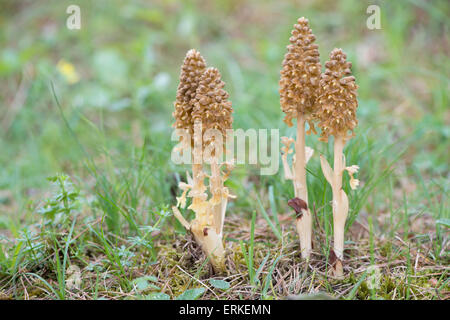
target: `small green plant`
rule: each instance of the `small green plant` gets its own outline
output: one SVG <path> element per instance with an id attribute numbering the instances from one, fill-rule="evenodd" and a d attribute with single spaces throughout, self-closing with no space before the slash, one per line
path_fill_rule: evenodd
<path id="1" fill-rule="evenodd" d="M 54 227 L 61 227 L 66 225 L 74 211 L 78 208 L 78 202 L 79 192 L 73 185 L 69 177 L 63 174 L 60 174 L 47 178 L 51 182 L 55 191 L 53 195 L 45 201 L 44 205 L 37 212 L 43 216 L 43 225 Z"/>
<path id="2" fill-rule="evenodd" d="M 248 250 L 246 247 L 243 241 L 241 239 L 240 244 L 240 245 L 245 261 L 248 271 L 250 282 L 254 286 L 256 282 L 256 273 L 254 267 L 254 244 L 255 238 L 254 240 L 255 234 L 254 236 L 255 230 L 255 225 L 256 213 L 257 212 L 253 211 L 251 222 L 250 235 L 250 240 L 248 246 Z"/>

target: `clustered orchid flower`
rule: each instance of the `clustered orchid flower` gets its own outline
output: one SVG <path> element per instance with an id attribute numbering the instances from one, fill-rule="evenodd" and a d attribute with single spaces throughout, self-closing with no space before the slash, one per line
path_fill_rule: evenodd
<path id="1" fill-rule="evenodd" d="M 313 123 L 315 111 L 317 107 L 316 102 L 321 71 L 321 67 L 317 43 L 315 44 L 315 37 L 309 27 L 309 21 L 301 17 L 294 26 L 290 40 L 291 44 L 287 47 L 288 51 L 285 56 L 279 84 L 280 102 L 282 110 L 286 115 L 284 120 L 289 126 L 293 125 L 292 120 L 297 119 L 297 141 L 286 137 L 282 137 L 282 143 L 284 144 L 282 160 L 286 179 L 293 180 L 296 201 L 302 200 L 305 204 L 302 210 L 297 210 L 296 225 L 300 240 L 301 252 L 302 257 L 308 259 L 310 255 L 312 246 L 312 217 L 308 205 L 308 197 L 306 177 L 306 165 L 313 153 L 313 149 L 305 146 L 305 122 L 309 123 L 310 129 L 307 133 L 316 132 Z M 291 144 L 295 144 L 295 156 L 293 156 L 293 171 L 289 165 L 287 159 L 288 154 L 292 152 L 289 148 Z"/>
<path id="2" fill-rule="evenodd" d="M 334 49 L 330 54 L 330 61 L 327 61 L 325 65 L 326 69 L 321 78 L 320 83 L 320 92 L 318 100 L 320 107 L 316 117 L 319 121 L 319 126 L 322 130 L 320 139 L 327 142 L 330 135 L 334 135 L 334 168 L 332 169 L 323 155 L 320 156 L 321 165 L 324 176 L 332 188 L 333 198 L 334 250 L 332 265 L 333 274 L 337 277 L 343 277 L 343 269 L 342 265 L 344 246 L 344 236 L 345 224 L 349 208 L 349 201 L 346 193 L 342 188 L 342 179 L 344 171 L 348 172 L 350 176 L 350 185 L 353 190 L 359 185 L 359 181 L 352 176 L 360 169 L 357 165 L 347 166 L 343 152 L 345 143 L 353 136 L 353 129 L 357 126 L 356 109 L 358 105 L 355 78 L 351 75 L 351 63 L 346 61 L 346 54 L 340 49 Z"/>
<path id="3" fill-rule="evenodd" d="M 180 139 L 183 144 L 183 151 L 191 149 L 193 161 L 192 168 L 192 178 L 187 172 L 187 183 L 180 182 L 179 187 L 183 192 L 181 197 L 177 198 L 177 205 L 172 208 L 175 216 L 185 228 L 193 234 L 196 241 L 207 255 L 215 271 L 222 273 L 225 269 L 225 252 L 223 244 L 223 227 L 228 199 L 234 197 L 224 185 L 233 167 L 232 163 L 226 163 L 221 161 L 224 150 L 223 139 L 215 139 L 215 135 L 208 135 L 208 129 L 216 130 L 221 136 L 226 136 L 226 130 L 232 127 L 232 108 L 228 93 L 222 89 L 225 85 L 217 68 L 206 68 L 206 64 L 200 53 L 192 49 L 187 54 L 182 67 L 175 108 L 173 115 L 175 119 L 174 128 L 188 130 L 191 141 L 186 141 L 183 134 Z M 192 202 L 188 208 L 195 213 L 195 219 L 189 223 L 182 215 L 179 208 L 184 209 L 187 203 L 187 197 L 192 198 Z M 205 171 L 208 164 L 210 168 L 210 174 Z M 205 179 L 209 179 L 209 185 L 205 185 Z"/>
<path id="4" fill-rule="evenodd" d="M 310 128 L 306 133 L 317 133 L 313 122 L 318 120 L 321 131 L 320 140 L 327 142 L 330 135 L 334 135 L 334 169 L 333 171 L 323 155 L 320 156 L 322 170 L 333 191 L 334 250 L 331 254 L 333 274 L 338 277 L 343 275 L 342 261 L 343 255 L 345 222 L 348 214 L 348 198 L 342 187 L 342 176 L 344 171 L 348 171 L 350 178 L 350 185 L 353 190 L 359 185 L 359 180 L 355 179 L 354 175 L 359 169 L 358 165 L 346 166 L 343 150 L 346 141 L 353 136 L 347 134 L 357 126 L 356 112 L 357 104 L 355 78 L 351 74 L 351 63 L 346 61 L 346 56 L 341 49 L 334 49 L 330 55 L 330 60 L 325 65 L 325 72 L 321 74 L 321 67 L 318 49 L 315 38 L 310 29 L 308 20 L 302 17 L 297 22 L 294 27 L 286 55 L 283 62 L 279 86 L 281 110 L 286 114 L 285 121 L 289 126 L 293 126 L 292 119 L 297 118 L 297 140 L 282 136 L 282 160 L 285 178 L 293 181 L 295 197 L 287 202 L 296 212 L 296 225 L 300 240 L 301 254 L 303 258 L 309 259 L 312 246 L 312 219 L 308 204 L 308 197 L 306 177 L 306 166 L 314 151 L 305 145 L 305 122 L 308 122 Z M 295 153 L 292 157 L 293 171 L 289 165 L 287 156 L 294 151 L 289 147 L 295 143 Z"/>

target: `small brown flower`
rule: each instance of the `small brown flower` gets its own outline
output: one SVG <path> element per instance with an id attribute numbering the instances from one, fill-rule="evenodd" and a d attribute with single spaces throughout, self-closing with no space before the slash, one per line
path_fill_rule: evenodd
<path id="1" fill-rule="evenodd" d="M 346 62 L 346 54 L 340 49 L 334 49 L 330 54 L 330 61 L 327 61 L 325 65 L 326 69 L 322 76 L 319 84 L 320 88 L 318 100 L 320 107 L 315 115 L 319 121 L 319 126 L 322 130 L 320 139 L 324 141 L 328 140 L 329 135 L 340 136 L 347 136 L 348 131 L 353 131 L 358 122 L 356 118 L 356 109 L 358 105 L 357 98 L 357 86 L 355 82 L 355 77 L 351 75 L 351 62 Z"/>
<path id="2" fill-rule="evenodd" d="M 187 53 L 181 68 L 180 80 L 177 92 L 176 100 L 174 104 L 175 106 L 175 110 L 172 115 L 175 119 L 173 126 L 178 129 L 187 129 L 193 137 L 193 121 L 192 117 L 193 101 L 195 97 L 197 88 L 199 84 L 202 75 L 206 69 L 206 62 L 199 52 L 194 49 L 190 49 Z"/>
<path id="3" fill-rule="evenodd" d="M 281 73 L 279 84 L 280 102 L 282 110 L 286 115 L 284 121 L 290 126 L 292 126 L 292 119 L 296 118 L 299 111 L 308 118 L 315 112 L 316 99 L 321 72 L 321 68 L 318 45 L 314 43 L 316 38 L 309 27 L 308 19 L 301 17 L 298 21 L 291 33 L 290 43 L 287 47 L 288 51 L 285 56 Z M 310 122 L 311 129 L 315 131 L 312 122 Z"/>

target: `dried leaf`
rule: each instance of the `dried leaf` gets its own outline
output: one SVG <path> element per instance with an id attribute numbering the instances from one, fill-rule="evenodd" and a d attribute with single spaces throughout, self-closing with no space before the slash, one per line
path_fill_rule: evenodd
<path id="1" fill-rule="evenodd" d="M 339 259 L 335 253 L 333 249 L 330 249 L 329 257 L 328 261 L 331 267 L 334 268 L 336 264 L 336 263 Z"/>
<path id="2" fill-rule="evenodd" d="M 66 280 L 66 286 L 68 290 L 80 289 L 81 283 L 82 283 L 81 276 L 81 271 L 79 267 L 75 265 L 71 265 L 71 266 L 67 268 L 66 275 L 70 275 Z"/>
<path id="3" fill-rule="evenodd" d="M 303 200 L 297 197 L 292 199 L 291 199 L 288 201 L 288 205 L 295 210 L 297 219 L 301 217 L 303 213 L 302 210 L 308 210 L 307 203 Z"/>

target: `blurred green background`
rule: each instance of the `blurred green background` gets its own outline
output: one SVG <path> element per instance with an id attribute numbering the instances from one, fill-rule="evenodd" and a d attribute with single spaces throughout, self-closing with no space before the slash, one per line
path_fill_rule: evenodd
<path id="1" fill-rule="evenodd" d="M 168 173 L 181 170 L 170 163 L 172 110 L 178 82 L 179 68 L 188 49 L 195 48 L 201 52 L 208 64 L 220 70 L 235 111 L 234 128 L 280 128 L 283 135 L 294 133 L 283 124 L 279 103 L 278 86 L 279 72 L 292 27 L 298 17 L 306 16 L 317 38 L 323 65 L 333 47 L 341 47 L 347 53 L 359 86 L 358 134 L 370 138 L 362 144 L 394 145 L 387 157 L 394 158 L 403 151 L 395 167 L 394 194 L 400 198 L 405 191 L 412 202 L 426 205 L 432 197 L 438 206 L 448 192 L 450 135 L 449 86 L 450 61 L 449 27 L 450 5 L 448 1 L 405 0 L 401 1 L 263 1 L 259 0 L 237 1 L 21 1 L 2 0 L 0 16 L 0 216 L 9 216 L 20 226 L 29 211 L 30 199 L 39 201 L 45 195 L 50 184 L 45 178 L 58 172 L 68 173 L 78 184 L 95 185 L 85 165 L 87 155 L 114 181 L 126 176 L 132 179 L 143 153 L 152 179 L 146 180 L 144 192 L 152 203 L 172 202 Z M 367 6 L 378 4 L 381 10 L 381 30 L 369 30 L 366 26 Z M 81 7 L 81 30 L 68 30 L 66 9 L 71 3 Z M 76 133 L 77 143 L 65 122 L 52 92 L 52 83 L 68 124 Z M 362 168 L 362 175 L 371 165 L 369 160 Z M 313 136 L 309 143 L 317 143 Z"/>

